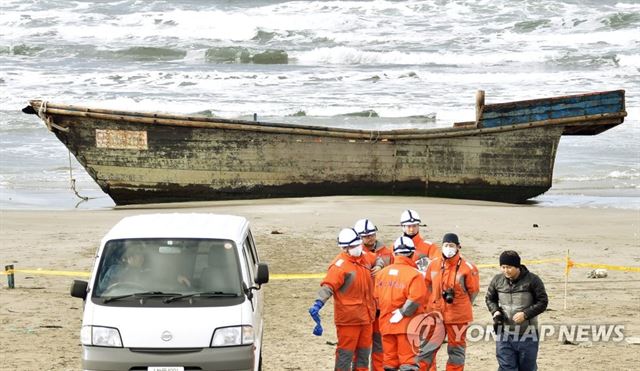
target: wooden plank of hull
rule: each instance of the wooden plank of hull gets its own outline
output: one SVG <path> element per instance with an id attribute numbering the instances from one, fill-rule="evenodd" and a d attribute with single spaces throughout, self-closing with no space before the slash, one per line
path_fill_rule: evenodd
<path id="1" fill-rule="evenodd" d="M 160 126 L 76 117 L 56 116 L 54 121 L 60 126 L 68 128 L 68 132 L 54 131 L 60 140 L 65 143 L 100 186 L 118 204 L 274 197 L 360 194 L 413 195 L 479 199 L 512 202 L 522 202 L 549 189 L 557 145 L 563 126 L 554 126 L 496 132 L 465 137 L 388 141 L 384 142 L 333 137 L 318 137 L 300 134 L 283 134 L 219 129 Z M 96 130 L 147 131 L 147 150 L 96 147 Z"/>

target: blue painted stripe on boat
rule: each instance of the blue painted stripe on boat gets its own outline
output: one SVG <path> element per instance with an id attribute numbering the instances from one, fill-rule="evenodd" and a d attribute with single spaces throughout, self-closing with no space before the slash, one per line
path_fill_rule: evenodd
<path id="1" fill-rule="evenodd" d="M 585 109 L 589 107 L 603 105 L 601 106 L 607 105 L 619 107 L 615 112 L 623 111 L 622 100 L 618 98 L 610 98 L 589 102 L 580 101 L 582 102 L 569 103 L 563 102 L 550 105 L 542 105 L 531 107 L 511 107 L 511 109 L 507 109 L 503 108 L 499 109 L 495 109 L 489 105 L 485 106 L 483 113 L 483 118 L 490 119 L 505 116 L 518 116 L 530 113 L 534 113 L 537 114 L 557 110 L 579 108 L 581 107 Z"/>
<path id="2" fill-rule="evenodd" d="M 612 104 L 617 103 L 622 104 L 622 97 L 603 97 L 602 99 L 573 102 L 563 101 L 539 103 L 535 105 L 514 105 L 506 106 L 502 104 L 492 105 L 487 105 L 483 108 L 485 112 L 495 114 L 507 114 L 511 112 L 516 112 L 520 110 L 534 110 L 547 109 L 555 107 L 561 107 L 568 106 L 566 107 L 581 106 L 595 106 L 605 104 Z"/>
<path id="3" fill-rule="evenodd" d="M 492 127 L 516 124 L 525 123 L 535 121 L 541 121 L 551 119 L 556 119 L 570 117 L 599 114 L 620 112 L 620 105 L 614 105 L 610 106 L 601 106 L 586 108 L 578 108 L 552 111 L 542 114 L 530 114 L 514 116 L 502 117 L 486 120 L 482 120 L 482 127 Z"/>
<path id="4" fill-rule="evenodd" d="M 528 107 L 553 104 L 556 102 L 562 102 L 573 103 L 583 101 L 592 101 L 602 99 L 606 99 L 618 97 L 619 99 L 623 100 L 624 96 L 624 90 L 619 90 L 617 91 L 602 92 L 596 93 L 559 97 L 549 98 L 545 98 L 530 100 L 500 103 L 488 105 L 495 108 L 495 110 L 502 109 L 512 110 L 515 107 Z"/>
<path id="5" fill-rule="evenodd" d="M 624 93 L 620 91 L 616 91 L 595 95 L 563 97 L 543 100 L 517 102 L 509 104 L 485 105 L 481 121 L 482 127 L 493 127 L 545 120 L 588 115 L 593 115 L 607 113 L 616 113 L 624 110 Z"/>
<path id="6" fill-rule="evenodd" d="M 483 116 L 483 121 L 519 119 L 518 118 L 525 120 L 523 122 L 531 121 L 530 118 L 538 118 L 538 119 L 567 117 L 601 113 L 614 113 L 622 111 L 622 105 L 619 103 L 613 103 L 613 104 L 594 106 L 564 106 L 560 108 L 548 109 L 522 110 L 515 111 L 505 115 L 496 115 L 494 114 Z"/>

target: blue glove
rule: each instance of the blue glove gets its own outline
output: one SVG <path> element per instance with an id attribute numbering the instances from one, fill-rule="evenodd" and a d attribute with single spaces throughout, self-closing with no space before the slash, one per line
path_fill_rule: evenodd
<path id="1" fill-rule="evenodd" d="M 309 312 L 312 318 L 316 323 L 316 326 L 314 327 L 313 334 L 317 336 L 321 336 L 323 332 L 323 329 L 321 325 L 321 321 L 319 313 L 320 309 L 324 306 L 324 303 L 320 300 L 316 300 L 312 306 L 313 307 L 309 308 Z"/>
<path id="2" fill-rule="evenodd" d="M 309 312 L 311 316 L 315 320 L 316 317 L 319 318 L 319 313 L 320 309 L 324 306 L 324 303 L 320 300 L 319 299 L 314 302 L 314 304 L 309 308 Z"/>
<path id="3" fill-rule="evenodd" d="M 320 323 L 318 322 L 314 328 L 313 330 L 313 334 L 316 336 L 321 336 L 323 332 L 323 329 Z"/>

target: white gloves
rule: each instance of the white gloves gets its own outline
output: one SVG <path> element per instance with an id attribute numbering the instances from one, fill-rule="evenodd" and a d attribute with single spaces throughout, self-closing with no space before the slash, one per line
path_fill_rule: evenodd
<path id="1" fill-rule="evenodd" d="M 400 310 L 401 309 L 397 309 L 392 312 L 393 314 L 389 321 L 390 323 L 394 324 L 399 322 L 402 320 L 403 316 Z"/>

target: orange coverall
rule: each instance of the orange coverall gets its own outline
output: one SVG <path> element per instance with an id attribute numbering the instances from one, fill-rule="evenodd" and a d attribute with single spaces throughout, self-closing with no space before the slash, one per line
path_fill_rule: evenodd
<path id="1" fill-rule="evenodd" d="M 469 324 L 473 320 L 472 303 L 479 291 L 479 276 L 477 267 L 463 258 L 458 252 L 453 258 L 446 259 L 441 255 L 430 263 L 425 275 L 425 281 L 429 295 L 428 307 L 442 314 L 444 325 L 448 340 L 447 346 L 448 358 L 446 371 L 464 370 L 466 343 L 466 330 Z M 441 344 L 432 345 L 429 351 L 421 352 L 420 357 L 428 369 L 435 370 L 434 359 Z M 454 298 L 452 303 L 447 303 L 441 293 L 448 288 L 454 288 Z"/>
<path id="2" fill-rule="evenodd" d="M 379 327 L 379 318 L 377 315 L 373 323 L 372 351 L 371 358 L 371 371 L 383 371 L 383 351 L 382 336 Z M 386 267 L 394 262 L 394 257 L 391 249 L 378 241 L 377 241 L 373 251 L 377 258 L 382 259 Z"/>
<path id="3" fill-rule="evenodd" d="M 413 257 L 416 261 L 421 258 L 426 257 L 432 260 L 439 256 L 441 256 L 440 251 L 436 244 L 424 240 L 419 233 L 412 237 L 416 250 Z"/>
<path id="4" fill-rule="evenodd" d="M 372 342 L 372 323 L 375 317 L 375 303 L 373 297 L 373 279 L 371 275 L 371 269 L 375 261 L 375 255 L 364 250 L 360 257 L 354 257 L 345 252 L 338 254 L 331 264 L 321 284 L 322 288 L 319 293 L 320 300 L 326 301 L 330 295 L 334 297 L 334 322 L 336 326 L 338 341 L 335 358 L 335 370 L 352 371 L 350 370 L 367 371 Z M 323 290 L 330 290 L 330 292 L 323 294 Z M 355 358 L 355 366 L 351 364 Z"/>
<path id="5" fill-rule="evenodd" d="M 407 334 L 408 325 L 412 318 L 419 314 L 423 313 L 426 297 L 426 289 L 424 279 L 421 273 L 417 270 L 415 262 L 410 258 L 403 256 L 394 256 L 394 263 L 380 271 L 376 276 L 374 295 L 377 301 L 380 312 L 379 322 L 383 340 L 384 358 L 384 367 L 396 369 L 400 367 L 417 369 L 417 346 L 411 342 Z M 389 323 L 395 309 L 402 309 L 404 317 L 397 323 Z"/>

